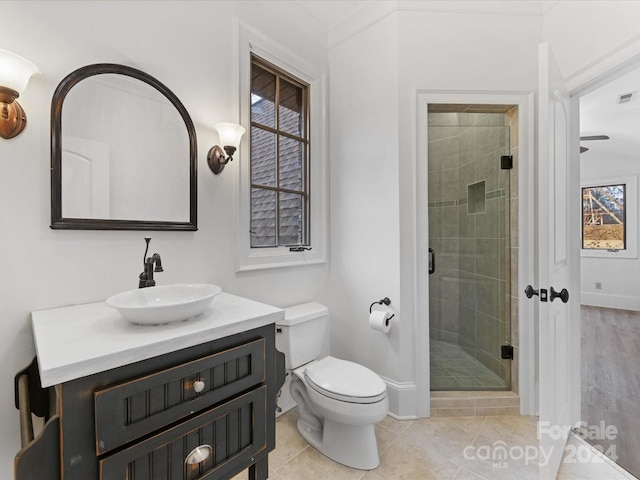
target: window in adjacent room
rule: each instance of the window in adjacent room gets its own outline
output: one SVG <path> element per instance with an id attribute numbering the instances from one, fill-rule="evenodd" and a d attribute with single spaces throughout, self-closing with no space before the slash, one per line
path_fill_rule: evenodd
<path id="1" fill-rule="evenodd" d="M 290 74 L 252 54 L 251 60 L 250 155 L 250 248 L 309 245 L 309 151 L 309 85 Z"/>
<path id="2" fill-rule="evenodd" d="M 627 186 L 625 183 L 582 187 L 582 248 L 586 250 L 595 250 L 618 251 L 627 249 L 627 217 L 626 213 L 627 193 Z"/>

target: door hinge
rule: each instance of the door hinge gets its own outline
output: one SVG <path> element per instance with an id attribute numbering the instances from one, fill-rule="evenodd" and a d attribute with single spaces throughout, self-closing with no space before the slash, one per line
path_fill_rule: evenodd
<path id="1" fill-rule="evenodd" d="M 513 169 L 513 156 L 511 155 L 504 155 L 506 156 L 501 156 L 501 169 L 505 170 L 508 169 Z"/>
<path id="2" fill-rule="evenodd" d="M 501 358 L 504 359 L 508 359 L 512 360 L 514 357 L 514 347 L 511 345 L 502 345 L 501 348 Z"/>

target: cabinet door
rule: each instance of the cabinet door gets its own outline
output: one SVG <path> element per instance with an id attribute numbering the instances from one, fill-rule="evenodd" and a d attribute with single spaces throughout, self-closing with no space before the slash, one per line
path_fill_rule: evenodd
<path id="1" fill-rule="evenodd" d="M 100 455 L 157 430 L 199 411 L 221 402 L 264 381 L 265 377 L 265 338 L 257 340 L 190 362 L 100 390 L 95 393 L 96 453 Z"/>
<path id="2" fill-rule="evenodd" d="M 184 480 L 229 478 L 254 462 L 256 455 L 266 449 L 266 386 L 262 386 L 160 433 L 131 446 L 107 456 L 100 461 L 100 480 L 124 479 L 147 480 Z M 188 457 L 199 446 L 201 451 L 212 453 L 199 462 L 191 463 L 187 462 Z"/>

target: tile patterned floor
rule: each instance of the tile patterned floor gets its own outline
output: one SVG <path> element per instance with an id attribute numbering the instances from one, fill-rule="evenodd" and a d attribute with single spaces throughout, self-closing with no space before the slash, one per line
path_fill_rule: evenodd
<path id="1" fill-rule="evenodd" d="M 505 389 L 505 383 L 501 378 L 457 345 L 431 339 L 430 344 L 431 376 L 431 390 L 440 390 L 501 389 Z"/>
<path id="2" fill-rule="evenodd" d="M 535 418 L 518 416 L 463 417 L 434 417 L 427 419 L 400 421 L 387 417 L 376 426 L 376 431 L 381 462 L 379 467 L 370 471 L 355 470 L 333 462 L 308 445 L 296 431 L 297 409 L 293 409 L 277 419 L 276 448 L 269 456 L 270 480 L 538 480 L 537 462 L 511 459 L 500 462 L 482 459 L 497 445 L 504 445 L 517 457 L 519 452 L 524 452 L 527 446 L 537 449 Z M 627 475 L 592 454 L 587 445 L 576 439 L 572 439 L 574 456 L 566 457 L 557 480 L 634 480 L 632 476 Z M 245 471 L 232 480 L 243 480 L 248 477 Z"/>

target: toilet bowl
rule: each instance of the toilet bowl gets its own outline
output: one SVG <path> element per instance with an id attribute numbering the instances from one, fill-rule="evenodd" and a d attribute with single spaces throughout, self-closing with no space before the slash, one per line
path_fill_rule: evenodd
<path id="1" fill-rule="evenodd" d="M 329 356 L 294 370 L 291 386 L 291 393 L 299 408 L 298 431 L 305 440 L 328 457 L 349 467 L 367 470 L 375 468 L 379 465 L 379 459 L 374 424 L 382 420 L 388 414 L 388 401 L 385 384 L 374 372 L 358 364 Z"/>
<path id="2" fill-rule="evenodd" d="M 285 310 L 285 320 L 277 325 L 276 345 L 285 355 L 286 366 L 291 375 L 290 393 L 298 406 L 299 417 L 297 423 L 298 432 L 309 444 L 328 457 L 349 467 L 366 470 L 377 468 L 379 460 L 374 424 L 382 420 L 388 413 L 388 402 L 386 384 L 375 372 L 359 364 L 329 356 L 318 359 L 314 357 L 319 354 L 323 331 L 328 312 L 325 306 L 312 302 Z"/>

